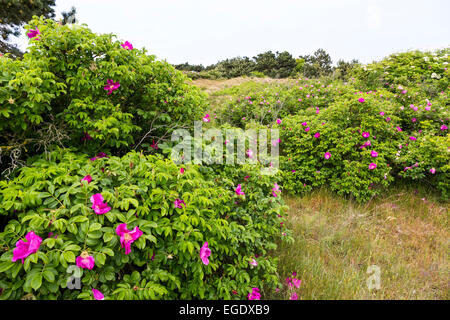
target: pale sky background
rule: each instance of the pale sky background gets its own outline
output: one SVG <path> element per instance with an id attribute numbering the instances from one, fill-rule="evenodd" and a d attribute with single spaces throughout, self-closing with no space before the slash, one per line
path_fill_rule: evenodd
<path id="1" fill-rule="evenodd" d="M 56 10 L 57 18 L 61 18 L 61 12 L 69 10 L 71 6 L 76 6 L 78 23 L 86 23 L 95 33 L 113 33 L 121 40 L 128 40 L 137 48 L 144 47 L 160 59 L 176 64 L 185 62 L 208 65 L 224 59 L 239 56 L 251 57 L 266 51 L 289 51 L 296 59 L 299 55 L 312 54 L 317 48 L 323 48 L 330 54 L 334 64 L 339 59 L 350 60 L 354 58 L 365 64 L 382 58 L 392 53 L 414 49 L 433 50 L 450 46 L 450 0 L 307 0 L 165 0 L 56 0 Z M 27 39 L 23 36 L 18 40 L 22 49 L 26 49 Z"/>

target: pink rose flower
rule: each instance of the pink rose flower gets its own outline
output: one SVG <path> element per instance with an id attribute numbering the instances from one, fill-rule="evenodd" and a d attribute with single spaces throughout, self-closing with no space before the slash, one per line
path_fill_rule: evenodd
<path id="1" fill-rule="evenodd" d="M 260 300 L 261 296 L 260 292 L 259 294 L 259 289 L 257 288 L 252 288 L 252 292 L 248 294 L 248 300 Z"/>
<path id="2" fill-rule="evenodd" d="M 127 229 L 127 225 L 126 223 L 122 223 L 117 226 L 116 231 L 117 234 L 120 238 L 121 248 L 125 248 L 125 254 L 128 255 L 131 251 L 131 244 L 141 236 L 143 235 L 143 232 L 137 227 L 136 227 L 131 231 Z"/>
<path id="3" fill-rule="evenodd" d="M 115 82 L 111 79 L 109 79 L 107 80 L 107 84 L 104 88 L 104 90 L 107 90 L 109 96 L 113 91 L 117 90 L 120 86 L 120 84 L 119 82 Z"/>
<path id="4" fill-rule="evenodd" d="M 26 241 L 22 240 L 17 241 L 16 246 L 16 247 L 13 251 L 13 255 L 12 262 L 14 262 L 18 260 L 22 260 L 22 264 L 24 263 L 24 259 L 30 255 L 38 251 L 42 241 L 42 238 L 41 238 L 32 231 L 29 231 L 25 237 Z"/>
<path id="5" fill-rule="evenodd" d="M 127 50 L 133 50 L 133 46 L 130 42 L 126 41 L 125 43 L 121 44 L 122 47 Z"/>
<path id="6" fill-rule="evenodd" d="M 277 193 L 280 193 L 281 191 L 277 183 L 275 182 L 274 184 L 274 188 L 272 188 L 272 195 L 275 197 L 277 197 Z"/>
<path id="7" fill-rule="evenodd" d="M 111 209 L 104 200 L 101 194 L 99 193 L 95 194 L 90 197 L 91 204 L 92 202 L 92 208 L 96 214 L 104 214 L 110 211 Z"/>
<path id="8" fill-rule="evenodd" d="M 236 195 L 245 195 L 245 194 L 241 189 L 241 184 L 239 184 L 235 190 Z"/>
<path id="9" fill-rule="evenodd" d="M 83 177 L 83 179 L 80 180 L 82 181 L 87 181 L 88 185 L 92 180 L 92 177 L 90 175 L 85 175 L 87 176 Z"/>
<path id="10" fill-rule="evenodd" d="M 95 300 L 104 300 L 104 295 L 98 290 L 93 288 L 92 291 L 93 295 Z"/>
<path id="11" fill-rule="evenodd" d="M 76 266 L 80 268 L 85 268 L 91 270 L 92 270 L 95 265 L 95 261 L 94 257 L 89 255 L 86 251 L 83 251 L 80 256 L 79 255 L 76 259 Z"/>
<path id="12" fill-rule="evenodd" d="M 209 263 L 209 258 L 211 254 L 211 251 L 208 246 L 208 242 L 205 242 L 201 248 L 200 250 L 200 254 L 199 254 L 201 259 L 203 263 L 203 264 L 208 265 Z"/>

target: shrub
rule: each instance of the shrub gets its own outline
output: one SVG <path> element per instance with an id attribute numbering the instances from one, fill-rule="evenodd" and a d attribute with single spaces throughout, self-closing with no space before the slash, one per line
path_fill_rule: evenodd
<path id="1" fill-rule="evenodd" d="M 286 211 L 279 197 L 272 197 L 273 177 L 258 175 L 258 170 L 252 167 L 234 168 L 183 166 L 184 172 L 172 162 L 155 156 L 147 156 L 134 152 L 118 157 L 103 157 L 91 162 L 86 156 L 60 150 L 50 154 L 50 160 L 39 158 L 30 163 L 29 167 L 22 168 L 12 181 L 0 181 L 0 213 L 13 217 L 0 235 L 2 254 L 0 260 L 0 286 L 3 291 L 0 299 L 19 299 L 24 297 L 35 299 L 93 299 L 91 289 L 100 290 L 107 299 L 245 299 L 252 287 L 273 288 L 279 284 L 276 274 L 276 260 L 267 254 L 276 248 L 275 242 L 282 237 L 280 225 Z M 67 289 L 68 277 L 67 269 L 79 256 L 95 258 L 95 266 L 91 269 L 81 269 L 82 289 Z M 39 249 L 21 261 L 12 262 L 14 246 L 31 231 L 43 239 Z M 124 222 L 129 230 L 137 227 L 144 233 L 131 244 L 131 252 L 126 255 L 115 229 Z M 91 199 L 94 194 L 101 194 L 110 210 L 103 214 L 93 213 Z M 206 241 L 211 249 L 208 266 L 199 258 L 199 251 Z M 236 184 L 241 184 L 245 197 L 235 195 Z M 93 181 L 80 181 L 89 174 Z M 257 266 L 250 265 L 253 258 L 257 261 Z M 177 199 L 180 208 L 174 207 Z"/>
<path id="2" fill-rule="evenodd" d="M 354 196 L 359 201 L 366 201 L 380 192 L 380 188 L 388 185 L 393 179 L 390 175 L 389 161 L 395 151 L 396 133 L 391 124 L 386 122 L 379 114 L 381 109 L 379 104 L 364 95 L 367 100 L 361 104 L 356 97 L 349 96 L 347 100 L 336 102 L 319 114 L 290 116 L 283 119 L 280 144 L 282 156 L 280 161 L 283 172 L 283 184 L 284 188 L 294 193 L 300 193 L 309 191 L 313 188 L 328 185 L 339 194 Z M 367 132 L 371 135 L 366 139 L 363 134 Z M 362 147 L 370 140 L 370 146 Z M 371 168 L 373 164 L 377 164 L 375 168 Z"/>
<path id="3" fill-rule="evenodd" d="M 59 25 L 56 21 L 34 18 L 26 28 L 28 32 L 32 29 L 38 29 L 41 35 L 30 40 L 29 52 L 25 54 L 23 60 L 13 61 L 6 57 L 0 58 L 0 102 L 2 106 L 0 110 L 0 143 L 3 153 L 19 148 L 32 154 L 39 150 L 46 149 L 55 144 L 76 147 L 80 150 L 92 152 L 101 147 L 107 147 L 116 151 L 120 150 L 127 151 L 133 143 L 137 148 L 145 139 L 162 139 L 175 127 L 190 125 L 196 119 L 201 118 L 206 101 L 205 94 L 198 89 L 185 83 L 187 78 L 169 64 L 146 54 L 146 50 L 126 50 L 111 34 L 101 35 L 94 34 L 86 26 L 72 25 Z M 115 90 L 105 90 L 108 80 L 119 85 Z"/>
<path id="4" fill-rule="evenodd" d="M 450 200 L 450 155 L 448 151 L 450 144 L 450 135 L 440 136 L 432 134 L 421 135 L 415 142 L 410 140 L 403 143 L 403 148 L 399 150 L 396 159 L 396 163 L 400 168 L 399 175 L 409 181 L 419 181 L 440 191 L 444 200 Z"/>
<path id="5" fill-rule="evenodd" d="M 378 87 L 396 85 L 392 88 L 395 88 L 399 85 L 421 88 L 428 96 L 429 99 L 433 98 L 443 90 L 447 90 L 450 83 L 448 64 L 450 61 L 450 48 L 430 52 L 412 51 L 393 54 L 379 62 L 361 66 L 353 69 L 351 73 L 357 80 L 363 90 L 372 90 Z"/>

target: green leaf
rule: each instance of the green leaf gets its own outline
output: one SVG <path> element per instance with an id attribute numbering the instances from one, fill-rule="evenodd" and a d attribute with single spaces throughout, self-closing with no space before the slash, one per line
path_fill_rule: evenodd
<path id="1" fill-rule="evenodd" d="M 63 254 L 65 261 L 70 262 L 75 262 L 75 254 L 71 251 L 65 251 Z"/>
<path id="2" fill-rule="evenodd" d="M 106 255 L 102 253 L 98 253 L 97 255 L 96 253 L 96 263 L 97 263 L 101 266 L 103 266 L 105 263 L 106 259 Z"/>
<path id="3" fill-rule="evenodd" d="M 6 261 L 8 262 L 4 262 L 0 263 L 0 273 L 2 273 L 6 271 L 15 265 L 14 264 L 13 262 Z"/>
<path id="4" fill-rule="evenodd" d="M 41 273 L 37 273 L 33 275 L 31 281 L 31 286 L 34 290 L 38 290 L 41 287 L 42 283 L 42 277 Z"/>
<path id="5" fill-rule="evenodd" d="M 113 250 L 112 250 L 109 248 L 102 248 L 101 251 L 102 252 L 110 256 L 114 256 L 114 254 Z"/>
<path id="6" fill-rule="evenodd" d="M 55 244 L 55 239 L 53 238 L 48 238 L 46 242 L 48 248 L 53 248 Z"/>
<path id="7" fill-rule="evenodd" d="M 49 270 L 45 270 L 43 273 L 44 278 L 48 281 L 50 282 L 54 282 L 55 278 L 54 274 Z"/>
<path id="8" fill-rule="evenodd" d="M 100 223 L 94 223 L 90 225 L 89 228 L 89 232 L 96 231 L 96 230 L 100 230 L 102 226 L 101 225 Z"/>

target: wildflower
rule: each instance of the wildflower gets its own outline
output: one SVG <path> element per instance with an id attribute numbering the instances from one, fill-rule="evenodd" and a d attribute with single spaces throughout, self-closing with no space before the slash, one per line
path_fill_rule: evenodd
<path id="1" fill-rule="evenodd" d="M 281 119 L 277 119 L 276 122 L 277 124 L 281 124 L 282 122 L 282 120 Z"/>
<path id="2" fill-rule="evenodd" d="M 104 300 L 104 295 L 98 290 L 93 288 L 92 291 L 93 295 L 95 300 Z"/>
<path id="3" fill-rule="evenodd" d="M 430 173 L 435 174 L 436 171 L 435 168 L 431 168 L 430 171 Z"/>
<path id="4" fill-rule="evenodd" d="M 327 152 L 324 154 L 324 158 L 327 159 L 329 159 L 331 157 L 331 153 Z"/>
<path id="5" fill-rule="evenodd" d="M 307 127 L 305 128 L 305 132 L 307 132 L 311 129 L 308 127 Z"/>
<path id="6" fill-rule="evenodd" d="M 373 157 L 377 157 L 378 155 L 378 153 L 376 151 L 372 150 L 371 153 L 372 158 Z"/>
<path id="7" fill-rule="evenodd" d="M 111 79 L 109 79 L 107 80 L 107 84 L 104 88 L 104 90 L 107 90 L 109 96 L 113 91 L 117 90 L 120 86 L 120 84 L 119 82 L 115 82 Z"/>
<path id="8" fill-rule="evenodd" d="M 251 265 L 256 267 L 258 264 L 257 262 L 253 257 L 250 262 Z"/>
<path id="9" fill-rule="evenodd" d="M 209 259 L 208 259 L 211 254 L 211 250 L 208 247 L 208 242 L 205 242 L 201 248 L 200 251 L 200 257 L 202 261 L 205 265 L 208 265 L 209 263 Z"/>
<path id="10" fill-rule="evenodd" d="M 209 119 L 210 115 L 208 114 L 207 114 L 203 117 L 202 121 L 203 119 L 203 122 L 210 122 L 210 117 Z"/>
<path id="11" fill-rule="evenodd" d="M 247 156 L 251 159 L 253 158 L 253 151 L 250 149 L 246 151 Z"/>
<path id="12" fill-rule="evenodd" d="M 121 44 L 122 47 L 127 50 L 133 50 L 133 46 L 130 42 L 126 41 L 124 42 L 126 43 Z"/>
<path id="13" fill-rule="evenodd" d="M 417 138 L 413 136 L 410 136 L 409 139 L 414 141 L 418 139 Z"/>
<path id="14" fill-rule="evenodd" d="M 298 300 L 298 296 L 296 292 L 295 292 L 291 295 L 290 300 Z"/>
<path id="15" fill-rule="evenodd" d="M 39 30 L 38 29 L 37 27 L 34 31 L 34 29 L 30 29 L 27 33 L 28 38 L 30 39 L 37 38 L 34 40 L 40 40 L 40 39 L 39 35 L 41 34 Z"/>
<path id="16" fill-rule="evenodd" d="M 448 128 L 446 125 L 442 125 L 440 129 L 443 131 L 443 130 L 447 130 Z"/>
<path id="17" fill-rule="evenodd" d="M 365 99 L 364 98 L 360 98 L 357 100 L 361 103 L 365 102 Z"/>
<path id="18" fill-rule="evenodd" d="M 235 190 L 236 194 L 239 195 L 245 195 L 245 194 L 241 189 L 241 184 L 239 184 Z"/>
<path id="19" fill-rule="evenodd" d="M 104 200 L 101 194 L 99 193 L 95 194 L 90 197 L 91 204 L 92 202 L 92 208 L 96 214 L 104 214 L 110 211 L 111 209 Z"/>
<path id="20" fill-rule="evenodd" d="M 81 182 L 83 181 L 87 181 L 88 185 L 92 180 L 92 177 L 90 175 L 86 175 L 85 178 L 84 176 L 82 180 L 81 178 Z"/>
<path id="21" fill-rule="evenodd" d="M 152 139 L 152 145 L 151 143 L 150 147 L 156 150 L 158 149 L 158 144 L 159 143 L 155 142 L 156 141 Z"/>
<path id="22" fill-rule="evenodd" d="M 369 165 L 369 169 L 372 170 L 376 168 L 377 166 L 378 165 L 374 163 L 370 163 Z"/>
<path id="23" fill-rule="evenodd" d="M 382 116 L 386 115 L 385 114 L 382 110 L 379 114 Z"/>
<path id="24" fill-rule="evenodd" d="M 252 288 L 252 292 L 248 294 L 248 300 L 260 300 L 261 294 L 259 293 L 259 289 L 257 288 Z"/>
<path id="25" fill-rule="evenodd" d="M 365 139 L 366 138 L 370 137 L 370 133 L 368 132 L 363 132 L 362 135 Z"/>
<path id="26" fill-rule="evenodd" d="M 185 170 L 184 168 L 180 168 L 180 173 L 183 174 L 184 174 Z"/>
<path id="27" fill-rule="evenodd" d="M 277 183 L 275 182 L 274 184 L 274 188 L 272 188 L 272 195 L 275 197 L 277 197 L 277 193 L 280 193 L 281 191 Z"/>
<path id="28" fill-rule="evenodd" d="M 320 136 L 320 133 L 318 132 L 316 133 L 315 133 L 314 137 L 317 138 L 321 137 Z"/>
<path id="29" fill-rule="evenodd" d="M 131 243 L 138 239 L 139 237 L 143 235 L 143 233 L 137 226 L 131 231 L 127 229 L 127 224 L 125 223 L 121 223 L 123 224 L 119 224 L 116 228 L 116 232 L 117 234 L 120 238 L 121 248 L 125 248 L 125 254 L 128 255 L 131 251 Z"/>
<path id="30" fill-rule="evenodd" d="M 182 208 L 181 204 L 184 204 L 186 208 L 186 205 L 184 201 L 185 200 L 177 199 L 174 201 L 175 208 Z"/>
<path id="31" fill-rule="evenodd" d="M 396 128 L 400 133 L 402 130 L 398 125 Z"/>
<path id="32" fill-rule="evenodd" d="M 76 259 L 76 266 L 80 268 L 85 268 L 91 270 L 92 270 L 95 265 L 95 261 L 94 257 L 89 255 L 87 251 L 83 251 L 80 256 L 79 255 Z"/>
<path id="33" fill-rule="evenodd" d="M 42 238 L 41 238 L 32 231 L 29 231 L 25 237 L 26 241 L 22 240 L 17 241 L 16 243 L 16 247 L 13 251 L 13 255 L 12 262 L 14 262 L 20 259 L 22 260 L 22 264 L 24 263 L 24 259 L 30 255 L 38 251 L 42 241 Z"/>

